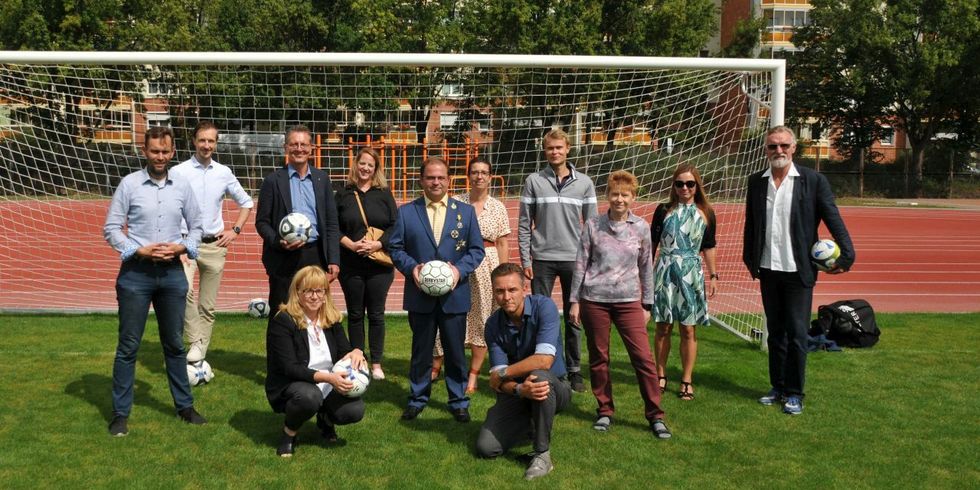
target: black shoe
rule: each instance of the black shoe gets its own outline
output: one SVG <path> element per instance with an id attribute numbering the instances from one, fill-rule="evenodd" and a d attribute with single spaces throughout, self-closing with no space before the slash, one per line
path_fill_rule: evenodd
<path id="1" fill-rule="evenodd" d="M 128 435 L 128 428 L 127 424 L 128 418 L 120 415 L 115 415 L 108 426 L 109 434 L 115 437 L 120 437 Z"/>
<path id="2" fill-rule="evenodd" d="M 202 425 L 207 423 L 207 420 L 202 416 L 192 407 L 188 407 L 178 412 L 178 416 L 185 422 L 195 425 Z"/>
<path id="3" fill-rule="evenodd" d="M 329 442 L 333 443 L 338 441 L 338 436 L 334 425 L 328 421 L 326 417 L 322 414 L 318 413 L 316 416 L 316 423 L 321 432 L 322 436 Z"/>
<path id="4" fill-rule="evenodd" d="M 291 457 L 294 453 L 297 445 L 296 436 L 291 436 L 283 432 L 281 436 L 279 444 L 277 448 L 277 455 L 281 457 Z"/>
<path id="5" fill-rule="evenodd" d="M 422 411 L 423 411 L 424 407 L 408 406 L 403 412 L 401 416 L 401 420 L 408 421 L 415 420 Z"/>
<path id="6" fill-rule="evenodd" d="M 467 408 L 460 408 L 456 409 L 451 409 L 450 411 L 457 422 L 462 423 L 466 423 L 470 422 L 471 418 L 469 412 Z"/>
<path id="7" fill-rule="evenodd" d="M 576 392 L 584 392 L 586 389 L 583 378 L 580 372 L 577 371 L 568 373 L 568 377 L 572 390 Z"/>

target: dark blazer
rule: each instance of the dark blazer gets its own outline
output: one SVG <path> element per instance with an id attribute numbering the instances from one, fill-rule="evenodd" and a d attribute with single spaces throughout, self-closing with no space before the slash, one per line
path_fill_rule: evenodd
<path id="1" fill-rule="evenodd" d="M 292 211 L 292 205 L 288 171 L 287 167 L 282 167 L 267 175 L 261 186 L 255 224 L 258 233 L 263 240 L 262 262 L 268 274 L 284 275 L 280 270 L 291 252 L 281 248 L 278 227 L 281 220 Z M 339 231 L 337 210 L 329 177 L 324 171 L 309 166 L 313 180 L 317 214 L 317 224 L 322 244 L 321 251 L 321 260 L 323 264 L 340 264 L 339 253 Z M 291 274 L 296 271 L 287 271 Z"/>
<path id="2" fill-rule="evenodd" d="M 810 259 L 810 248 L 818 239 L 818 228 L 821 222 L 825 223 L 841 251 L 837 264 L 847 271 L 855 261 L 855 251 L 848 232 L 837 208 L 828 180 L 821 174 L 811 169 L 793 164 L 800 174 L 794 183 L 790 220 L 791 244 L 801 281 L 808 287 L 814 286 L 817 279 L 817 268 Z M 763 170 L 748 177 L 743 244 L 743 261 L 753 278 L 758 278 L 766 230 L 766 206 L 769 178 L 763 176 Z"/>
<path id="3" fill-rule="evenodd" d="M 265 385 L 267 398 L 274 411 L 281 412 L 285 410 L 285 401 L 282 394 L 291 382 L 302 381 L 314 383 L 315 370 L 309 368 L 310 354 L 306 331 L 299 329 L 291 317 L 284 312 L 278 312 L 269 319 L 266 338 L 267 362 L 267 375 Z M 336 362 L 353 349 L 345 334 L 342 324 L 338 323 L 323 331 L 332 359 Z"/>
<path id="4" fill-rule="evenodd" d="M 468 276 L 479 266 L 485 255 L 481 233 L 475 212 L 471 205 L 449 198 L 447 205 L 445 222 L 437 249 L 426 209 L 424 196 L 399 207 L 398 218 L 389 238 L 389 249 L 394 265 L 405 277 L 403 308 L 410 312 L 431 313 L 440 305 L 443 312 L 453 314 L 469 312 L 471 305 L 471 300 Z M 441 260 L 452 264 L 459 270 L 460 278 L 456 288 L 444 296 L 437 298 L 424 293 L 414 284 L 413 269 L 418 265 L 432 260 Z M 455 230 L 457 237 L 452 237 Z"/>

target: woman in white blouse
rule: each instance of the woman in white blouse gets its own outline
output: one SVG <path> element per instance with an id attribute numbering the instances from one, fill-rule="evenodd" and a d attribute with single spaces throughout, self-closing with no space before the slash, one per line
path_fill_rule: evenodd
<path id="1" fill-rule="evenodd" d="M 277 453 L 281 457 L 290 457 L 295 450 L 297 430 L 314 414 L 321 433 L 329 442 L 337 441 L 337 435 L 334 426 L 355 423 L 363 418 L 365 407 L 363 399 L 342 396 L 354 387 L 345 375 L 332 372 L 333 364 L 349 357 L 355 369 L 363 369 L 367 363 L 361 349 L 352 349 L 341 324 L 342 316 L 332 301 L 326 274 L 318 265 L 303 267 L 295 275 L 290 286 L 287 301 L 269 321 L 266 340 L 267 348 L 267 376 L 265 386 L 268 400 L 274 411 L 285 414 L 285 422 Z"/>

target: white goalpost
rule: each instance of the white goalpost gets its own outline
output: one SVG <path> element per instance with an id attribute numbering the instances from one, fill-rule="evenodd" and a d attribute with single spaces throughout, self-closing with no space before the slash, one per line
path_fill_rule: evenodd
<path id="1" fill-rule="evenodd" d="M 708 304 L 713 320 L 742 338 L 759 341 L 763 327 L 758 291 L 740 262 L 745 178 L 765 165 L 762 135 L 767 128 L 784 122 L 785 68 L 784 60 L 570 56 L 339 53 L 40 52 L 0 50 L 0 311 L 114 311 L 114 281 L 119 258 L 101 238 L 108 201 L 120 178 L 144 165 L 139 152 L 147 126 L 168 125 L 176 131 L 177 163 L 192 156 L 191 131 L 199 120 L 212 120 L 220 130 L 216 160 L 229 166 L 254 198 L 264 175 L 284 163 L 283 130 L 294 124 L 305 124 L 314 131 L 314 163 L 328 172 L 336 185 L 344 180 L 357 147 L 369 145 L 380 151 L 386 176 L 399 203 L 419 195 L 417 167 L 425 156 L 438 155 L 450 162 L 451 193 L 466 192 L 466 165 L 477 156 L 488 156 L 494 165 L 494 193 L 511 211 L 512 249 L 516 255 L 517 201 L 524 177 L 546 165 L 540 152 L 541 136 L 553 127 L 564 129 L 572 138 L 571 164 L 594 179 L 602 204 L 607 174 L 625 168 L 638 176 L 641 188 L 634 211 L 648 221 L 657 203 L 667 198 L 673 169 L 682 161 L 697 164 L 717 212 L 720 291 Z M 218 301 L 219 310 L 244 312 L 250 298 L 267 296 L 267 279 L 259 259 L 262 246 L 250 222 L 230 250 Z M 402 283 L 399 277 L 389 295 L 388 310 L 400 311 Z M 333 296 L 343 306 L 339 289 Z"/>

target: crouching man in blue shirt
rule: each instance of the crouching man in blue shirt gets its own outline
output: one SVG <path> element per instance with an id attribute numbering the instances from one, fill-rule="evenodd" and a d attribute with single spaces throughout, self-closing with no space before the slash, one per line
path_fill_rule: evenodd
<path id="1" fill-rule="evenodd" d="M 485 458 L 493 458 L 531 437 L 533 444 L 530 463 L 525 473 L 525 479 L 530 480 L 548 474 L 553 468 L 550 453 L 550 438 L 555 414 L 567 406 L 571 397 L 571 388 L 566 378 L 566 369 L 563 358 L 558 308 L 549 297 L 538 295 L 526 295 L 525 275 L 519 264 L 505 263 L 492 270 L 491 277 L 494 300 L 499 307 L 486 321 L 485 334 L 491 364 L 490 387 L 497 392 L 496 404 L 489 409 L 476 444 L 478 454 Z"/>

